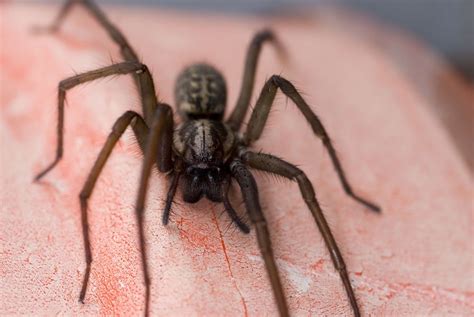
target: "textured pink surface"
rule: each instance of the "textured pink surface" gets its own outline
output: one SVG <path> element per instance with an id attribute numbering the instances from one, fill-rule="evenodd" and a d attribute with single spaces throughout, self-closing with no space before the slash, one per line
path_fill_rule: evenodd
<path id="1" fill-rule="evenodd" d="M 278 154 L 303 168 L 312 180 L 346 261 L 364 315 L 474 315 L 472 220 L 472 186 L 468 169 L 447 137 L 447 133 L 426 106 L 427 100 L 418 92 L 393 61 L 367 39 L 352 37 L 349 28 L 338 28 L 323 17 L 319 20 L 276 20 L 271 23 L 289 50 L 288 64 L 281 65 L 272 49 L 265 48 L 256 83 L 259 88 L 272 73 L 280 73 L 296 83 L 325 123 L 356 191 L 380 203 L 384 210 L 381 216 L 372 214 L 345 196 L 324 150 L 293 106 L 280 97 L 261 141 L 254 148 Z M 69 93 L 66 114 L 65 156 L 61 163 L 40 185 L 32 183 L 33 176 L 53 158 L 55 143 L 56 109 L 56 88 L 59 80 L 78 72 L 110 64 L 110 56 L 119 61 L 116 47 L 83 10 L 76 10 L 58 36 L 32 36 L 30 26 L 49 22 L 58 8 L 2 4 L 0 75 L 1 99 L 1 262 L 0 315 L 25 314 L 134 315 L 145 306 L 133 207 L 141 161 L 130 133 L 119 143 L 101 176 L 90 203 L 90 211 L 94 264 L 85 306 L 77 301 L 85 267 L 77 195 L 115 119 L 127 109 L 140 109 L 130 78 L 107 79 L 78 88 Z M 152 282 L 152 313 L 159 315 L 275 315 L 276 309 L 253 233 L 245 236 L 232 228 L 221 207 L 202 201 L 195 205 L 176 203 L 171 224 L 164 229 L 160 220 L 165 178 L 156 174 L 152 179 L 146 218 Z M 233 19 L 223 16 L 199 16 L 159 10 L 137 10 L 106 8 L 112 20 L 118 23 L 153 72 L 161 99 L 172 101 L 173 82 L 183 65 L 198 60 L 212 62 L 222 70 L 228 80 L 231 107 L 236 98 L 246 46 L 252 34 L 264 24 L 256 19 Z M 257 173 L 261 194 L 292 315 L 350 315 L 345 293 L 321 237 L 294 184 L 278 182 Z"/>

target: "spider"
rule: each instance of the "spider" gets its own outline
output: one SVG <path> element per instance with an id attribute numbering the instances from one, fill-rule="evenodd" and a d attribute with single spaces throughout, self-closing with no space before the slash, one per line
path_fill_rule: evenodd
<path id="1" fill-rule="evenodd" d="M 62 157 L 63 149 L 64 105 L 67 91 L 75 86 L 104 77 L 132 73 L 141 96 L 142 114 L 132 111 L 127 111 L 117 119 L 79 195 L 85 253 L 86 267 L 79 299 L 83 304 L 91 271 L 92 258 L 88 217 L 88 202 L 100 173 L 118 140 L 127 128 L 131 127 L 144 157 L 135 210 L 138 226 L 142 265 L 146 289 L 145 304 L 145 314 L 149 315 L 150 291 L 151 280 L 148 271 L 143 224 L 144 204 L 151 170 L 154 166 L 169 177 L 169 186 L 162 218 L 163 225 L 168 225 L 173 199 L 180 184 L 184 202 L 195 203 L 204 197 L 214 202 L 222 203 L 231 219 L 243 233 L 249 233 L 250 228 L 238 215 L 229 201 L 228 194 L 232 180 L 236 180 L 240 188 L 248 215 L 256 231 L 256 235 L 280 315 L 288 316 L 289 312 L 272 249 L 268 227 L 260 205 L 257 184 L 249 168 L 255 169 L 281 176 L 297 182 L 304 200 L 310 210 L 327 246 L 334 265 L 339 274 L 355 316 L 361 316 L 343 258 L 317 200 L 311 183 L 303 171 L 288 162 L 269 154 L 253 152 L 250 147 L 261 135 L 278 89 L 293 101 L 309 123 L 315 135 L 321 139 L 331 159 L 344 190 L 351 197 L 372 211 L 381 212 L 379 207 L 355 194 L 348 182 L 330 139 L 320 120 L 289 80 L 277 75 L 271 76 L 264 84 L 244 133 L 239 132 L 250 103 L 259 56 L 263 43 L 273 43 L 278 50 L 284 50 L 272 30 L 262 30 L 253 37 L 247 52 L 242 85 L 236 106 L 228 119 L 223 121 L 227 95 L 226 83 L 220 72 L 211 65 L 200 63 L 186 67 L 178 77 L 175 89 L 175 100 L 182 123 L 174 128 L 172 108 L 157 99 L 152 76 L 146 65 L 140 62 L 135 52 L 121 32 L 91 0 L 68 0 L 54 21 L 46 30 L 54 33 L 59 29 L 73 4 L 80 3 L 92 14 L 117 44 L 125 61 L 70 77 L 61 81 L 58 90 L 58 116 L 56 156 L 52 163 L 37 175 L 35 181 L 39 180 L 55 167 Z"/>

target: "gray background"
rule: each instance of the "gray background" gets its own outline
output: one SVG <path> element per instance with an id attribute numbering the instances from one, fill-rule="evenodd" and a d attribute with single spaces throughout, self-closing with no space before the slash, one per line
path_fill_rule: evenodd
<path id="1" fill-rule="evenodd" d="M 96 0 L 100 3 L 118 3 L 132 5 L 156 5 L 189 10 L 206 10 L 224 12 L 231 14 L 261 14 L 295 9 L 306 6 L 328 5 L 333 4 L 347 6 L 376 16 L 381 20 L 394 24 L 412 32 L 436 48 L 445 56 L 466 76 L 474 80 L 474 0 L 292 0 L 235 0 L 231 1 L 205 0 Z"/>

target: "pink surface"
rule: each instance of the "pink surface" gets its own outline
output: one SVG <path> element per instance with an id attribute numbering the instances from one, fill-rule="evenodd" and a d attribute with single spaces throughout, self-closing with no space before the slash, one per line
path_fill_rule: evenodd
<path id="1" fill-rule="evenodd" d="M 288 63 L 280 64 L 274 51 L 265 47 L 256 83 L 259 88 L 272 73 L 282 74 L 296 83 L 326 125 L 356 191 L 382 205 L 383 215 L 374 215 L 345 196 L 326 153 L 294 106 L 279 97 L 263 137 L 254 148 L 274 153 L 299 165 L 310 176 L 344 256 L 363 314 L 376 316 L 451 315 L 474 315 L 472 219 L 472 185 L 469 170 L 450 141 L 445 130 L 426 106 L 428 102 L 392 60 L 369 39 L 351 36 L 350 28 L 338 28 L 326 19 L 276 20 L 265 24 L 257 19 L 193 15 L 160 10 L 105 9 L 112 21 L 117 22 L 152 71 L 162 100 L 172 101 L 173 82 L 183 66 L 197 60 L 211 62 L 221 69 L 228 80 L 230 108 L 238 91 L 245 49 L 254 31 L 271 23 L 288 50 Z M 105 167 L 89 205 L 94 259 L 91 281 L 84 306 L 77 301 L 85 266 L 82 242 L 78 193 L 115 119 L 127 109 L 139 109 L 137 97 L 129 77 L 102 80 L 73 90 L 68 95 L 64 160 L 41 184 L 32 184 L 33 176 L 54 157 L 57 82 L 75 73 L 110 64 L 110 57 L 119 60 L 116 47 L 83 10 L 76 10 L 58 36 L 32 36 L 30 27 L 50 22 L 58 7 L 0 4 L 2 48 L 0 59 L 1 117 L 1 262 L 0 315 L 72 315 L 135 315 L 144 308 L 144 292 L 133 209 L 141 161 L 130 133 L 122 140 Z M 163 227 L 160 220 L 165 190 L 165 177 L 156 174 L 152 179 L 146 216 L 146 228 L 152 280 L 152 313 L 158 315 L 202 315 L 248 316 L 276 315 L 276 308 L 253 232 L 245 236 L 230 226 L 222 207 L 205 201 L 190 205 L 177 201 L 170 226 Z M 292 316 L 352 314 L 344 290 L 315 224 L 294 183 L 276 181 L 257 172 L 261 195 Z"/>

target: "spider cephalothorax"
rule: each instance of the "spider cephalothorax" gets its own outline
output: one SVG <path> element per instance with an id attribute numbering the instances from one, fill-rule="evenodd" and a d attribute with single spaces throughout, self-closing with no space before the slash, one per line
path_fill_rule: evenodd
<path id="1" fill-rule="evenodd" d="M 321 232 L 335 267 L 339 273 L 355 315 L 361 315 L 342 256 L 316 198 L 312 184 L 300 168 L 272 155 L 252 151 L 249 146 L 261 136 L 278 88 L 292 100 L 310 124 L 314 134 L 323 141 L 345 191 L 350 196 L 373 211 L 380 211 L 379 207 L 355 194 L 351 188 L 324 126 L 292 84 L 283 77 L 276 75 L 270 77 L 262 89 L 244 133 L 239 132 L 250 103 L 258 58 L 263 42 L 271 42 L 281 48 L 272 32 L 268 30 L 261 31 L 254 36 L 247 53 L 242 86 L 236 106 L 227 120 L 223 121 L 227 95 L 226 84 L 222 75 L 212 66 L 205 64 L 195 64 L 188 67 L 179 75 L 175 89 L 176 105 L 183 122 L 175 128 L 171 107 L 157 100 L 152 76 L 147 67 L 138 60 L 137 55 L 121 33 L 91 0 L 69 0 L 50 29 L 56 31 L 73 3 L 83 3 L 108 32 L 120 48 L 125 61 L 71 77 L 60 82 L 58 98 L 58 142 L 55 160 L 37 176 L 36 181 L 48 173 L 61 159 L 63 150 L 64 103 L 67 90 L 83 83 L 107 76 L 122 74 L 133 74 L 139 89 L 142 103 L 142 115 L 133 111 L 128 111 L 118 118 L 89 175 L 79 196 L 80 200 L 86 262 L 87 266 L 79 299 L 84 301 L 91 270 L 92 257 L 87 208 L 94 186 L 113 148 L 127 127 L 131 126 L 144 156 L 140 182 L 135 209 L 138 225 L 144 277 L 146 288 L 145 313 L 149 313 L 151 279 L 148 272 L 143 223 L 144 204 L 151 171 L 154 165 L 159 171 L 168 174 L 169 186 L 163 214 L 163 225 L 168 223 L 174 196 L 180 183 L 184 201 L 194 203 L 204 197 L 215 202 L 222 202 L 229 216 L 242 232 L 249 233 L 249 228 L 236 213 L 228 197 L 228 191 L 231 183 L 234 179 L 240 187 L 248 217 L 253 224 L 277 304 L 281 316 L 288 316 L 288 309 L 273 253 L 266 221 L 260 205 L 257 186 L 251 172 L 251 168 L 278 175 L 297 182 L 304 200 Z"/>
<path id="2" fill-rule="evenodd" d="M 176 156 L 182 159 L 184 165 L 183 172 L 183 183 L 182 188 L 184 201 L 192 203 L 197 201 L 204 196 L 213 201 L 218 202 L 222 202 L 222 181 L 226 174 L 225 163 L 234 149 L 235 139 L 233 131 L 222 122 L 205 119 L 196 119 L 198 120 L 186 121 L 174 131 L 173 149 Z"/>

